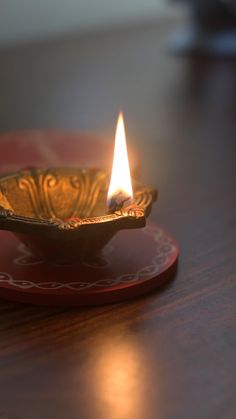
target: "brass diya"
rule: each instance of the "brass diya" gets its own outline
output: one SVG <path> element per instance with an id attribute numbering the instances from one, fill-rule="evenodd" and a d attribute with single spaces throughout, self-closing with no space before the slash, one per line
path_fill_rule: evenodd
<path id="1" fill-rule="evenodd" d="M 0 229 L 12 231 L 33 253 L 52 263 L 69 263 L 86 260 L 95 256 L 119 230 L 145 227 L 146 219 L 157 196 L 156 190 L 134 181 L 134 197 L 131 205 L 116 210 L 109 214 L 107 210 L 106 199 L 109 177 L 105 171 L 94 169 L 70 168 L 54 168 L 48 169 L 31 168 L 0 177 Z"/>

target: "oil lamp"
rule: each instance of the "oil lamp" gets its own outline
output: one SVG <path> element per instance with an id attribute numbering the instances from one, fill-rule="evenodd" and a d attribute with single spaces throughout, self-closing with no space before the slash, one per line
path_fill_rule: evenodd
<path id="1" fill-rule="evenodd" d="M 100 169 L 65 167 L 43 169 L 32 167 L 0 177 L 0 234 L 0 241 L 5 245 L 1 247 L 0 258 L 0 298 L 33 304 L 73 306 L 93 305 L 124 301 L 153 291 L 173 276 L 177 267 L 178 247 L 174 239 L 156 223 L 149 223 L 145 229 L 146 219 L 157 196 L 157 192 L 154 188 L 142 185 L 130 172 L 123 117 L 120 112 L 118 119 L 115 138 L 114 155 L 111 173 Z M 12 231 L 13 235 L 4 230 Z"/>
<path id="2" fill-rule="evenodd" d="M 115 140 L 114 155 L 111 177 L 103 170 L 97 169 L 75 168 L 55 168 L 41 169 L 32 167 L 0 177 L 0 230 L 10 230 L 36 255 L 50 263 L 67 264 L 94 258 L 119 230 L 144 227 L 153 202 L 157 199 L 157 193 L 154 188 L 145 186 L 134 179 L 132 185 L 126 143 L 124 123 L 121 112 L 118 118 Z"/>

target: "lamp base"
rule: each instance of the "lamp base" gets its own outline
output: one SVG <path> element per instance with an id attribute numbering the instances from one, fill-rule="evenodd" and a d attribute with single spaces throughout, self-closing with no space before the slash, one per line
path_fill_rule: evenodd
<path id="1" fill-rule="evenodd" d="M 31 304 L 54 306 L 84 306 L 106 304 L 128 300 L 148 293 L 156 289 L 172 278 L 177 269 L 178 247 L 174 239 L 157 224 L 150 223 L 143 229 L 124 231 L 119 232 L 107 246 L 101 255 L 91 261 L 82 264 L 66 265 L 50 265 L 41 260 L 34 257 L 24 245 L 19 243 L 15 237 L 7 232 L 0 232 L 1 241 L 4 245 L 0 254 L 0 298 Z"/>

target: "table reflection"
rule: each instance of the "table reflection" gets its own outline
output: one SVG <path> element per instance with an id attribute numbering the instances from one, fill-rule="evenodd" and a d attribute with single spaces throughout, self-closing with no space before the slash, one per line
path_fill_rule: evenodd
<path id="1" fill-rule="evenodd" d="M 142 413 L 144 403 L 145 391 L 145 376 L 142 356 L 138 349 L 138 347 L 133 340 L 128 342 L 116 343 L 104 346 L 97 360 L 95 367 L 95 373 L 96 377 L 95 386 L 95 392 L 97 397 L 104 407 L 103 411 L 104 417 L 111 419 L 135 418 L 144 417 Z"/>

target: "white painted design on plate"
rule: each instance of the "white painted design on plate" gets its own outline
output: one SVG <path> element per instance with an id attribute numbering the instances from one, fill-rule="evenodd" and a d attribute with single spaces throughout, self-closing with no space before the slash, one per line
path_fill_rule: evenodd
<path id="1" fill-rule="evenodd" d="M 13 260 L 13 261 L 16 265 L 25 266 L 32 266 L 40 264 L 44 263 L 43 262 L 43 260 L 38 258 L 32 254 L 28 248 L 22 243 L 20 244 L 19 244 L 17 249 L 21 254 L 21 255 Z"/>
<path id="2" fill-rule="evenodd" d="M 0 272 L 0 283 L 7 283 L 12 286 L 22 289 L 36 288 L 44 290 L 61 289 L 63 288 L 79 292 L 79 291 L 95 287 L 110 287 L 127 283 L 137 282 L 153 275 L 154 276 L 158 275 L 163 269 L 163 265 L 167 262 L 170 256 L 176 252 L 176 246 L 172 239 L 166 235 L 162 230 L 157 227 L 153 228 L 148 226 L 142 231 L 146 234 L 152 237 L 156 244 L 156 251 L 150 265 L 143 267 L 135 273 L 129 273 L 123 274 L 115 278 L 108 278 L 92 282 L 80 281 L 76 281 L 65 283 L 54 281 L 37 283 L 29 280 L 16 280 L 8 273 L 4 272 Z M 43 263 L 40 260 L 29 263 L 22 263 L 22 258 L 31 255 L 29 251 L 25 247 L 20 249 L 25 255 L 13 260 L 16 264 L 28 266 Z"/>

